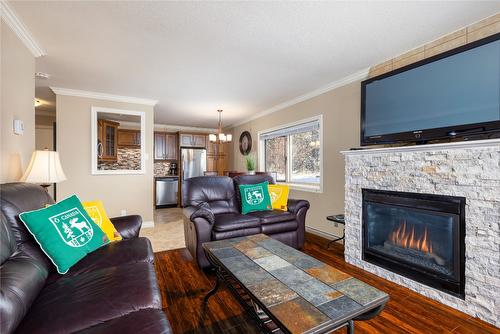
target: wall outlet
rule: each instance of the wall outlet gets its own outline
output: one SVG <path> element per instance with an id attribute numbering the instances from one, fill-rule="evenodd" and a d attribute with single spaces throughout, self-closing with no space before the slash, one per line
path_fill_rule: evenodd
<path id="1" fill-rule="evenodd" d="M 14 134 L 19 135 L 23 135 L 24 131 L 24 124 L 22 120 L 16 119 L 13 122 L 13 130 Z"/>
<path id="2" fill-rule="evenodd" d="M 121 212 L 121 216 L 126 216 L 127 215 L 127 211 L 124 209 L 122 209 Z"/>

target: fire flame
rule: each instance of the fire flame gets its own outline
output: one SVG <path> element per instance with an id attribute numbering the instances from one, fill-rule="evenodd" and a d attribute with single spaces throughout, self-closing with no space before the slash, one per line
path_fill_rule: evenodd
<path id="1" fill-rule="evenodd" d="M 397 228 L 393 230 L 389 236 L 389 240 L 395 245 L 399 246 L 399 247 L 415 249 L 428 254 L 432 254 L 432 244 L 429 239 L 428 234 L 427 227 L 425 227 L 423 234 L 417 237 L 415 230 L 414 225 L 410 224 L 407 225 L 406 221 L 403 221 Z"/>

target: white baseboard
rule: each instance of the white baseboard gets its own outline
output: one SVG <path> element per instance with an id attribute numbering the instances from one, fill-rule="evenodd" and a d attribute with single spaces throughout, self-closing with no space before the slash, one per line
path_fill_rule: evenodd
<path id="1" fill-rule="evenodd" d="M 154 221 L 144 221 L 142 224 L 141 228 L 154 228 Z"/>
<path id="2" fill-rule="evenodd" d="M 338 237 L 332 234 L 310 226 L 306 226 L 305 228 L 306 232 L 308 232 L 322 237 L 331 240 L 336 238 Z"/>

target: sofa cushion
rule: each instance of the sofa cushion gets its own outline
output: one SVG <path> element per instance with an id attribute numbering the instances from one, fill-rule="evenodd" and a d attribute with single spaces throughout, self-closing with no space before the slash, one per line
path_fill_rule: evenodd
<path id="1" fill-rule="evenodd" d="M 83 207 L 84 207 L 88 214 L 92 219 L 103 231 L 111 242 L 123 240 L 121 236 L 116 229 L 109 218 L 104 208 L 103 202 L 99 200 L 94 201 L 90 201 L 82 202 Z"/>
<path id="2" fill-rule="evenodd" d="M 242 229 L 227 231 L 222 232 L 212 231 L 212 236 L 211 236 L 213 241 L 218 240 L 222 240 L 239 237 L 248 236 L 258 234 L 262 232 L 262 230 L 260 226 L 258 227 L 242 228 Z"/>
<path id="3" fill-rule="evenodd" d="M 210 209 L 214 214 L 229 213 L 238 213 L 239 211 L 236 201 L 235 190 L 232 178 L 224 176 L 202 176 L 190 178 L 182 182 L 182 206 L 196 206 L 206 203 Z"/>
<path id="4" fill-rule="evenodd" d="M 246 214 L 251 212 L 271 210 L 272 206 L 271 199 L 269 194 L 268 185 L 268 181 L 257 184 L 251 185 L 240 185 L 239 187 L 240 195 L 242 199 L 241 213 Z"/>
<path id="5" fill-rule="evenodd" d="M 96 225 L 86 212 L 77 196 L 73 195 L 51 206 L 45 208 L 21 213 L 19 217 L 36 239 L 42 249 L 55 265 L 59 273 L 64 274 L 75 264 L 87 255 L 109 242 L 107 237 L 100 227 Z"/>
<path id="6" fill-rule="evenodd" d="M 293 220 L 295 219 L 295 215 L 287 211 L 275 210 L 268 211 L 270 210 L 266 211 L 253 212 L 248 215 L 250 215 L 254 217 L 259 218 L 261 224 L 271 224 L 288 221 Z"/>
<path id="7" fill-rule="evenodd" d="M 54 273 L 49 277 L 49 281 L 52 282 L 62 277 L 72 276 L 90 272 L 111 267 L 140 262 L 145 262 L 154 263 L 154 256 L 151 244 L 149 239 L 141 237 L 111 243 L 91 253 L 84 258 L 72 267 L 64 276 L 56 273 Z"/>
<path id="8" fill-rule="evenodd" d="M 21 221 L 18 216 L 21 212 L 34 210 L 43 208 L 48 204 L 53 204 L 54 202 L 45 189 L 37 184 L 21 183 L 14 183 L 2 184 L 0 187 L 0 199 L 1 203 L 0 207 L 2 212 L 10 225 L 13 233 L 16 240 L 17 244 L 28 242 L 35 242 L 34 239 L 25 226 Z M 43 253 L 41 249 L 39 253 Z"/>
<path id="9" fill-rule="evenodd" d="M 239 188 L 240 185 L 257 184 L 259 183 L 266 182 L 266 181 L 270 184 L 275 184 L 274 180 L 272 176 L 267 174 L 258 174 L 256 175 L 240 175 L 236 176 L 232 179 L 234 183 L 235 192 L 236 198 L 236 202 L 239 208 L 241 209 L 242 202 L 240 193 Z"/>
<path id="10" fill-rule="evenodd" d="M 147 308 L 161 308 L 161 296 L 158 288 L 154 266 L 147 262 L 141 262 L 116 267 L 112 267 L 70 277 L 64 277 L 45 287 L 32 305 L 30 310 L 18 328 L 17 333 L 69 333 L 85 329 L 136 311 Z"/>
<path id="11" fill-rule="evenodd" d="M 215 222 L 213 230 L 217 232 L 223 232 L 237 230 L 241 229 L 250 228 L 260 227 L 259 219 L 255 217 L 248 215 L 244 215 L 237 213 L 228 213 L 224 214 L 219 214 L 215 215 Z"/>
<path id="12" fill-rule="evenodd" d="M 277 222 L 279 223 L 269 224 L 271 223 L 263 224 L 261 225 L 262 231 L 262 233 L 269 235 L 279 233 L 295 231 L 298 229 L 298 224 L 296 220 L 289 220 L 291 221 Z"/>
<path id="13" fill-rule="evenodd" d="M 168 334 L 172 333 L 170 325 L 165 315 L 162 310 L 150 309 L 144 309 L 120 317 L 89 328 L 77 333 L 82 334 L 114 333 L 154 334 Z"/>

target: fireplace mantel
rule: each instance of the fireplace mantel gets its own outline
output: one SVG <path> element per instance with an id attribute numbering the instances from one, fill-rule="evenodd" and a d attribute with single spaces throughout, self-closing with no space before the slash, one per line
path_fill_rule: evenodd
<path id="1" fill-rule="evenodd" d="M 500 268 L 500 139 L 410 146 L 343 151 L 345 162 L 345 260 L 349 263 L 469 314 L 500 327 L 500 280 L 498 276 Z M 463 300 L 363 260 L 362 253 L 363 242 L 362 231 L 363 204 L 362 189 L 369 189 L 465 197 L 465 299 Z"/>
<path id="2" fill-rule="evenodd" d="M 439 150 L 462 149 L 500 146 L 500 138 L 498 139 L 491 139 L 483 140 L 467 141 L 443 143 L 429 144 L 423 145 L 401 146 L 394 147 L 372 148 L 362 148 L 351 150 L 341 151 L 342 154 L 347 155 L 359 155 L 374 154 L 387 153 L 410 152 L 422 152 Z"/>

